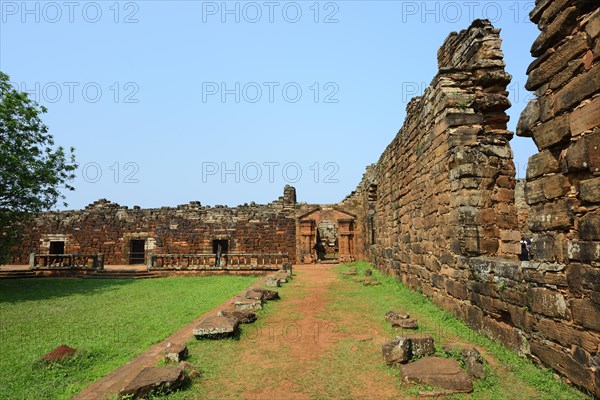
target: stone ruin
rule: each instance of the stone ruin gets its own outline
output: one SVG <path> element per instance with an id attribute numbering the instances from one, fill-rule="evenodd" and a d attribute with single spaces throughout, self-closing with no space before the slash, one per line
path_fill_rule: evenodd
<path id="1" fill-rule="evenodd" d="M 516 135 L 532 137 L 540 152 L 530 157 L 525 184 L 517 186 L 506 111 L 510 106 L 506 88 L 512 77 L 505 71 L 499 31 L 486 20 L 475 20 L 469 28 L 449 35 L 437 54 L 439 71 L 423 94 L 408 103 L 405 123 L 376 163 L 368 167 L 356 190 L 337 205 L 298 204 L 294 188 L 285 187 L 284 196 L 269 205 L 245 205 L 234 208 L 202 206 L 196 202 L 174 208 L 130 209 L 102 200 L 82 210 L 40 214 L 20 246 L 16 263 L 26 263 L 30 253 L 49 253 L 53 242 L 62 241 L 65 253 L 102 253 L 107 264 L 129 264 L 132 240 L 143 240 L 142 261 L 152 252 L 171 254 L 213 253 L 216 241 L 227 247 L 226 253 L 287 253 L 290 262 L 307 263 L 318 261 L 319 232 L 334 232 L 336 240 L 325 239 L 338 262 L 364 258 L 384 272 L 421 291 L 477 331 L 555 370 L 574 384 L 600 397 L 600 6 L 593 0 L 538 0 L 529 17 L 542 31 L 530 49 L 535 61 L 529 66 L 527 88 L 536 93 L 519 120 Z M 530 260 L 520 260 L 522 234 L 532 238 Z M 332 221 L 335 229 L 323 229 L 322 221 Z"/>

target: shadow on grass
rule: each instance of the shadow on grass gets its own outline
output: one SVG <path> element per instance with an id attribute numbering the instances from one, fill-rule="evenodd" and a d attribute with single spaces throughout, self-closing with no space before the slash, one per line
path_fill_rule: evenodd
<path id="1" fill-rule="evenodd" d="M 124 286 L 136 282 L 132 279 L 92 279 L 70 278 L 37 278 L 35 279 L 22 279 L 0 280 L 0 303 L 16 303 L 30 301 L 44 300 L 69 296 L 77 294 L 82 295 L 92 295 L 117 289 Z"/>

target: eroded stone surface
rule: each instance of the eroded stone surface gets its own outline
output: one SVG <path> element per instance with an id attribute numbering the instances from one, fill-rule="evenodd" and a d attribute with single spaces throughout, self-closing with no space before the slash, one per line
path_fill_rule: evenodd
<path id="1" fill-rule="evenodd" d="M 382 345 L 382 351 L 385 362 L 389 365 L 399 364 L 407 362 L 410 358 L 410 345 L 409 341 L 401 338 L 388 342 Z"/>
<path id="2" fill-rule="evenodd" d="M 178 366 L 165 366 L 161 367 L 148 367 L 142 370 L 120 393 L 121 396 L 131 396 L 135 399 L 143 397 L 150 394 L 159 394 L 168 393 L 180 387 L 185 380 L 185 375 L 182 367 Z"/>
<path id="3" fill-rule="evenodd" d="M 409 319 L 400 319 L 396 320 L 391 324 L 393 328 L 410 329 L 418 329 L 418 325 L 417 320 L 412 318 L 407 318 Z"/>
<path id="4" fill-rule="evenodd" d="M 236 308 L 240 310 L 250 310 L 254 311 L 259 310 L 263 308 L 262 305 L 263 304 L 261 300 L 245 299 L 239 299 L 234 302 L 235 309 Z"/>
<path id="5" fill-rule="evenodd" d="M 245 297 L 247 299 L 258 300 L 263 301 L 264 299 L 264 293 L 261 291 L 254 289 L 253 289 L 246 292 Z"/>
<path id="6" fill-rule="evenodd" d="M 172 363 L 178 363 L 188 357 L 188 347 L 184 344 L 168 343 L 165 350 L 165 361 Z"/>
<path id="7" fill-rule="evenodd" d="M 276 277 L 272 276 L 271 276 L 267 278 L 265 282 L 265 286 L 270 287 L 280 287 L 282 281 Z"/>
<path id="8" fill-rule="evenodd" d="M 262 293 L 264 297 L 262 298 L 266 301 L 270 301 L 277 300 L 280 298 L 278 292 L 273 290 L 263 289 L 254 289 L 254 291 Z"/>
<path id="9" fill-rule="evenodd" d="M 406 319 L 410 318 L 410 316 L 408 312 L 402 311 L 390 310 L 385 314 L 385 318 L 388 322 L 392 323 L 397 320 L 402 319 Z"/>
<path id="10" fill-rule="evenodd" d="M 454 392 L 463 392 L 467 393 L 473 390 L 472 382 L 468 375 L 463 371 L 458 363 L 453 359 L 437 357 L 426 357 L 401 366 L 400 369 L 403 379 L 408 383 L 422 383 Z"/>
<path id="11" fill-rule="evenodd" d="M 222 310 L 218 312 L 218 316 L 222 316 L 236 320 L 240 323 L 244 323 L 245 324 L 254 322 L 257 318 L 256 314 L 252 311 L 248 310 L 232 309 L 228 309 L 226 310 Z"/>
<path id="12" fill-rule="evenodd" d="M 205 319 L 193 330 L 193 334 L 199 339 L 208 338 L 219 338 L 233 335 L 237 330 L 239 323 L 236 319 L 229 318 L 224 316 L 220 316 L 212 316 Z"/>
<path id="13" fill-rule="evenodd" d="M 435 352 L 434 341 L 433 337 L 427 334 L 411 334 L 409 335 L 404 335 L 397 337 L 398 340 L 402 339 L 408 341 L 409 345 L 410 353 L 411 357 L 425 356 L 434 354 Z"/>

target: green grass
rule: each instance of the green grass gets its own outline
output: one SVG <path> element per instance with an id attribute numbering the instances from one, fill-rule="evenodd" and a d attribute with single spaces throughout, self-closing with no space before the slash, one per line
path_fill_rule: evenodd
<path id="1" fill-rule="evenodd" d="M 91 383 L 168 336 L 182 326 L 215 307 L 253 282 L 257 278 L 213 276 L 196 278 L 183 277 L 143 280 L 109 279 L 37 279 L 0 281 L 0 345 L 2 349 L 0 360 L 0 399 L 67 399 Z M 69 361 L 47 365 L 40 361 L 41 356 L 62 344 L 66 344 L 79 350 L 78 355 Z"/>
<path id="2" fill-rule="evenodd" d="M 338 267 L 338 272 L 347 270 L 349 265 L 356 268 L 360 277 L 365 268 L 371 268 L 375 277 L 384 284 L 380 286 L 363 287 L 356 282 L 357 291 L 345 293 L 332 304 L 332 310 L 353 307 L 354 302 L 369 300 L 371 311 L 370 315 L 375 315 L 379 318 L 392 308 L 404 309 L 410 311 L 411 315 L 418 318 L 420 326 L 419 331 L 431 334 L 434 338 L 439 352 L 438 356 L 442 356 L 441 345 L 448 341 L 458 340 L 473 343 L 485 349 L 502 364 L 507 373 L 495 372 L 488 368 L 489 375 L 484 379 L 475 381 L 473 395 L 454 395 L 452 399 L 472 398 L 485 399 L 525 398 L 558 400 L 585 399 L 583 394 L 556 378 L 551 370 L 536 366 L 531 361 L 516 354 L 497 342 L 475 332 L 451 313 L 441 309 L 423 294 L 411 290 L 396 279 L 384 275 L 365 262 L 356 262 Z M 393 336 L 393 329 L 380 318 L 381 322 Z M 520 389 L 530 389 L 526 394 Z M 341 275 L 344 280 L 352 279 Z"/>

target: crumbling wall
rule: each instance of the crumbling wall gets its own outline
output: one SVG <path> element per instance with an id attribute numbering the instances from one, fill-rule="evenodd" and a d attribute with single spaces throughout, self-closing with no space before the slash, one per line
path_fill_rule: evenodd
<path id="1" fill-rule="evenodd" d="M 523 354 L 531 355 L 561 373 L 577 385 L 597 392 L 599 373 L 593 363 L 598 363 L 600 311 L 598 307 L 599 257 L 598 180 L 599 146 L 597 136 L 600 98 L 591 99 L 600 87 L 598 68 L 598 17 L 576 9 L 570 10 L 567 1 L 554 2 L 540 1 L 532 14 L 534 19 L 543 19 L 542 34 L 534 46 L 534 56 L 541 56 L 530 69 L 530 80 L 539 80 L 539 100 L 529 107 L 520 124 L 522 130 L 531 133 L 542 152 L 531 159 L 527 175 L 526 199 L 530 207 L 515 207 L 515 169 L 509 141 L 513 134 L 506 129 L 508 101 L 506 89 L 511 77 L 505 72 L 499 32 L 487 21 L 476 20 L 468 29 L 450 35 L 438 52 L 439 71 L 426 91 L 408 104 L 404 125 L 373 167 L 369 167 L 356 192 L 343 201 L 355 203 L 365 232 L 363 253 L 381 270 L 397 277 L 409 286 L 422 292 L 466 322 L 471 327 Z M 521 231 L 519 216 L 528 218 L 534 241 L 534 262 L 519 262 Z M 579 50 L 555 51 L 559 43 L 572 40 Z M 545 60 L 560 59 L 560 65 L 549 68 Z M 573 62 L 564 54 L 573 54 Z"/>
<path id="2" fill-rule="evenodd" d="M 488 21 L 477 20 L 469 29 L 450 35 L 438 53 L 439 72 L 423 95 L 414 99 L 408 104 L 406 121 L 394 140 L 389 144 L 374 168 L 374 176 L 367 178 L 374 182 L 376 194 L 363 189 L 363 204 L 367 210 L 374 211 L 374 223 L 370 225 L 375 243 L 369 243 L 368 248 L 379 267 L 399 276 L 410 285 L 420 287 L 427 293 L 442 292 L 466 299 L 469 272 L 464 257 L 499 256 L 515 261 L 520 251 L 516 211 L 514 205 L 515 170 L 509 143 L 512 133 L 506 130 L 507 115 L 503 111 L 510 106 L 505 89 L 511 78 L 504 70 L 499 33 Z M 363 181 L 360 186 L 374 186 Z"/>
<path id="3" fill-rule="evenodd" d="M 531 353 L 566 376 L 573 382 L 588 389 L 600 398 L 600 149 L 600 6 L 597 1 L 538 1 L 530 16 L 542 32 L 531 47 L 531 53 L 536 58 L 528 69 L 527 89 L 535 92 L 536 98 L 530 102 L 521 116 L 517 129 L 517 135 L 533 138 L 540 152 L 529 159 L 526 177 L 525 196 L 529 207 L 528 227 L 533 233 L 532 261 L 523 265 L 523 277 L 528 287 L 529 308 L 533 315 L 529 320 Z"/>
<path id="4" fill-rule="evenodd" d="M 288 253 L 291 260 L 295 260 L 295 210 L 296 200 L 295 189 L 288 186 L 278 200 L 266 205 L 247 204 L 236 207 L 216 206 L 201 206 L 199 202 L 191 202 L 186 205 L 153 209 L 128 208 L 105 200 L 96 201 L 82 210 L 42 213 L 34 219 L 17 251 L 18 258 L 14 260 L 14 264 L 27 264 L 29 253 L 48 253 L 50 241 L 55 240 L 65 241 L 65 253 L 104 253 L 105 264 L 129 264 L 130 239 L 144 239 L 146 253 L 163 254 L 192 254 L 213 252 L 213 240 L 228 239 L 230 253 Z"/>

